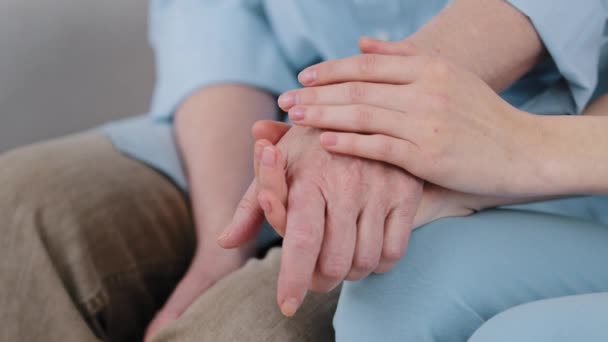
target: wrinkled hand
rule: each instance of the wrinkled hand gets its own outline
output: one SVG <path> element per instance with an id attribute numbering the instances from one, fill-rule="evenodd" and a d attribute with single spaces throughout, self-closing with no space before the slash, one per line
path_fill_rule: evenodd
<path id="1" fill-rule="evenodd" d="M 322 146 L 332 152 L 384 161 L 400 167 L 423 179 L 450 189 L 474 194 L 503 196 L 527 194 L 535 180 L 522 178 L 538 176 L 525 171 L 537 158 L 543 142 L 543 133 L 537 117 L 517 110 L 502 99 L 477 76 L 442 59 L 414 53 L 415 48 L 403 42 L 391 43 L 366 40 L 367 54 L 322 63 L 308 68 L 299 75 L 300 81 L 309 87 L 284 93 L 279 99 L 282 108 L 288 111 L 293 124 L 335 131 L 323 133 L 320 139 Z M 521 179 L 506 179 L 496 175 L 522 175 Z M 391 50 L 398 55 L 384 55 Z"/>
<path id="2" fill-rule="evenodd" d="M 403 256 L 421 193 L 422 182 L 397 168 L 383 163 L 345 156 L 330 154 L 319 145 L 320 130 L 297 127 L 290 130 L 278 144 L 278 150 L 263 148 L 260 153 L 260 145 L 256 143 L 257 153 L 262 161 L 259 167 L 273 164 L 286 176 L 286 187 L 278 190 L 287 204 L 287 211 L 277 300 L 284 314 L 291 316 L 300 306 L 308 289 L 325 292 L 334 288 L 344 279 L 361 279 L 373 271 L 387 272 Z M 258 201 L 257 190 L 251 186 L 235 216 L 235 220 L 218 242 L 224 247 L 236 247 L 253 236 L 256 228 L 243 219 L 251 217 Z M 260 203 L 265 207 L 263 195 Z"/>
<path id="3" fill-rule="evenodd" d="M 256 175 L 258 195 L 258 200 L 269 223 L 280 233 L 285 231 L 286 217 L 286 207 L 287 189 L 285 173 L 283 166 L 283 157 L 279 149 L 271 143 L 279 140 L 292 126 L 281 122 L 267 120 L 257 121 L 253 129 L 253 134 L 257 141 L 256 145 L 254 162 L 256 169 Z M 467 216 L 481 209 L 478 196 L 459 192 L 443 188 L 431 183 L 425 182 L 421 200 L 414 218 L 413 228 L 417 228 L 438 219 L 446 217 Z M 276 155 L 277 162 L 273 165 L 262 160 L 264 156 Z M 274 151 L 270 154 L 263 151 L 265 151 Z"/>

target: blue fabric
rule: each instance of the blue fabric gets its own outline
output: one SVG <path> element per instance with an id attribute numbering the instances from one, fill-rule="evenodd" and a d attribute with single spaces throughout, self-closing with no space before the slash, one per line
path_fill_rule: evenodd
<path id="1" fill-rule="evenodd" d="M 357 40 L 361 35 L 375 36 L 393 40 L 403 39 L 415 32 L 448 4 L 449 0 L 356 0 L 334 1 L 305 0 L 151 0 L 150 13 L 150 42 L 155 51 L 157 63 L 157 84 L 148 119 L 138 118 L 131 122 L 123 121 L 105 126 L 104 130 L 121 150 L 164 172 L 182 187 L 186 186 L 180 164 L 174 153 L 175 146 L 161 146 L 161 141 L 171 145 L 172 117 L 177 106 L 191 93 L 204 86 L 221 83 L 242 83 L 265 89 L 275 94 L 297 87 L 296 75 L 302 69 L 318 61 L 349 56 L 358 53 Z M 608 64 L 607 58 L 599 58 L 607 50 L 605 26 L 608 14 L 603 0 L 589 0 L 579 3 L 568 0 L 511 0 L 512 4 L 531 18 L 550 53 L 550 57 L 502 94 L 505 99 L 522 109 L 539 114 L 578 113 L 589 101 L 597 87 L 599 70 Z"/>
<path id="2" fill-rule="evenodd" d="M 572 101 L 572 106 L 566 113 L 581 112 L 592 97 L 598 85 L 598 67 L 602 53 L 607 50 L 607 42 L 608 32 L 605 32 L 608 22 L 608 2 L 601 0 L 588 0 L 583 3 L 577 3 L 570 0 L 509 0 L 510 3 L 528 16 L 541 36 L 546 47 L 562 77 L 555 85 L 549 87 L 550 91 L 558 90 L 564 97 Z M 563 89 L 564 82 L 560 82 L 564 80 L 567 88 Z"/>
<path id="3" fill-rule="evenodd" d="M 563 297 L 537 301 L 510 309 L 492 318 L 478 329 L 468 342 L 570 342 L 574 341 L 597 342 L 603 342 L 608 341 L 608 292 Z"/>
<path id="4" fill-rule="evenodd" d="M 564 339 L 533 339 L 542 334 L 549 336 L 562 332 L 569 326 L 536 325 L 532 322 L 560 321 L 579 312 L 579 317 L 569 327 L 572 335 L 578 328 L 596 324 L 588 320 L 603 321 L 602 331 L 591 332 L 579 331 L 579 336 L 605 336 L 608 310 L 605 303 L 581 316 L 579 306 L 573 304 L 570 315 L 566 304 L 560 304 L 562 313 L 548 311 L 556 305 L 535 306 L 525 318 L 539 315 L 534 320 L 518 326 L 524 319 L 505 311 L 516 306 L 541 300 L 589 293 L 608 292 L 608 226 L 597 222 L 598 216 L 586 208 L 595 198 L 570 199 L 569 207 L 561 206 L 565 211 L 558 215 L 520 209 L 498 209 L 476 214 L 470 217 L 442 219 L 420 228 L 413 232 L 406 255 L 391 272 L 344 284 L 334 320 L 337 342 L 380 341 L 465 342 L 479 329 L 483 329 L 473 341 L 478 342 L 505 341 L 533 341 L 542 342 L 588 341 L 584 338 Z M 604 210 L 598 221 L 608 223 L 608 211 Z M 491 318 L 504 311 L 505 317 L 496 316 L 496 323 Z M 546 210 L 558 202 L 546 202 Z M 567 216 L 571 212 L 576 214 L 576 218 Z M 499 339 L 493 338 L 500 334 L 505 334 Z"/>
<path id="5" fill-rule="evenodd" d="M 559 315 L 562 304 L 544 303 L 544 299 L 608 290 L 608 274 L 605 266 L 608 259 L 608 235 L 605 197 L 583 197 L 494 210 L 468 217 L 439 220 L 415 231 L 406 256 L 393 272 L 344 285 L 335 321 L 337 341 L 465 341 L 479 328 L 473 342 L 509 340 L 524 341 L 521 334 L 505 335 L 524 325 L 532 338 L 545 331 L 532 323 L 540 314 L 545 318 L 536 322 L 561 322 L 569 314 Z M 357 39 L 363 35 L 393 40 L 403 39 L 415 32 L 447 4 L 449 0 L 355 0 L 333 1 L 307 0 L 151 0 L 150 41 L 157 58 L 157 84 L 150 114 L 104 126 L 103 130 L 121 151 L 163 172 L 186 192 L 187 185 L 174 141 L 172 123 L 173 114 L 183 99 L 201 87 L 221 83 L 248 84 L 276 94 L 299 86 L 295 77 L 299 71 L 315 62 L 358 54 Z M 608 70 L 607 25 L 608 11 L 604 0 L 510 0 L 511 4 L 530 17 L 549 52 L 549 57 L 502 94 L 507 101 L 523 110 L 540 114 L 575 114 L 580 112 L 593 96 L 605 92 L 608 82 L 597 75 Z M 605 317 L 603 304 L 593 307 L 598 317 Z M 530 309 L 524 306 L 513 314 L 507 309 L 530 302 Z"/>

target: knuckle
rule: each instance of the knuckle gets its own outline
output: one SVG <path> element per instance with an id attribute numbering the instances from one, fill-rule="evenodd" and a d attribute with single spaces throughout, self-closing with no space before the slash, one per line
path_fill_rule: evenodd
<path id="1" fill-rule="evenodd" d="M 400 222 L 402 222 L 406 224 L 410 224 L 413 220 L 416 213 L 417 208 L 413 207 L 417 205 L 415 198 L 403 198 L 400 202 L 400 207 L 393 210 L 391 214 L 393 216 Z M 403 250 L 403 246 L 396 246 L 397 249 Z M 410 227 L 402 227 L 406 229 Z"/>
<path id="2" fill-rule="evenodd" d="M 325 277 L 331 279 L 343 279 L 347 275 L 349 266 L 340 256 L 336 255 L 331 255 L 327 258 L 323 259 L 322 258 L 319 264 L 319 272 Z"/>
<path id="3" fill-rule="evenodd" d="M 303 223 L 294 228 L 291 232 L 289 232 L 291 236 L 291 240 L 295 249 L 300 250 L 306 251 L 312 249 L 318 244 L 320 240 L 313 226 L 307 223 Z"/>
<path id="4" fill-rule="evenodd" d="M 316 102 L 318 97 L 317 91 L 313 88 L 304 88 L 299 91 L 296 96 L 297 98 L 296 102 L 299 104 L 312 104 Z"/>
<path id="5" fill-rule="evenodd" d="M 429 63 L 429 70 L 435 79 L 446 79 L 449 75 L 451 71 L 451 67 L 450 66 L 447 62 L 442 59 L 437 58 L 433 58 Z"/>
<path id="6" fill-rule="evenodd" d="M 387 159 L 391 157 L 394 153 L 396 148 L 394 144 L 389 141 L 388 139 L 384 139 L 384 137 L 380 135 L 374 135 L 373 138 L 377 141 L 376 145 L 378 150 L 378 153 L 382 159 Z"/>
<path id="7" fill-rule="evenodd" d="M 293 191 L 289 193 L 288 202 L 288 206 L 290 210 L 300 210 L 306 207 L 307 205 L 308 199 L 306 195 L 302 192 Z"/>
<path id="8" fill-rule="evenodd" d="M 405 251 L 406 250 L 399 245 L 388 245 L 386 246 L 385 246 L 382 253 L 382 257 L 386 262 L 393 263 L 398 262 L 404 255 Z"/>
<path id="9" fill-rule="evenodd" d="M 364 83 L 358 82 L 351 82 L 347 83 L 345 87 L 346 97 L 351 103 L 359 103 L 365 100 L 367 94 L 367 90 Z"/>
<path id="10" fill-rule="evenodd" d="M 369 253 L 363 253 L 355 258 L 353 264 L 353 268 L 358 271 L 365 272 L 370 272 L 378 267 L 379 261 L 373 254 Z"/>
<path id="11" fill-rule="evenodd" d="M 323 120 L 326 116 L 326 111 L 325 107 L 321 106 L 315 106 L 315 108 L 314 109 L 310 111 L 311 117 L 311 119 L 316 120 Z"/>
<path id="12" fill-rule="evenodd" d="M 358 127 L 370 127 L 372 123 L 372 113 L 368 107 L 363 105 L 357 105 L 354 110 L 355 115 L 354 116 Z"/>
<path id="13" fill-rule="evenodd" d="M 378 63 L 378 57 L 377 55 L 369 54 L 363 54 L 358 57 L 357 63 L 360 74 L 364 76 L 373 74 L 376 70 Z"/>

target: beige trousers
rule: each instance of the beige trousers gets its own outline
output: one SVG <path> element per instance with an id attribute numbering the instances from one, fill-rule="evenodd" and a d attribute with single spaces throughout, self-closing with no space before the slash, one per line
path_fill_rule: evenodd
<path id="1" fill-rule="evenodd" d="M 86 133 L 18 149 L 0 156 L 0 342 L 46 341 L 51 342 L 139 341 L 148 322 L 163 303 L 185 271 L 192 257 L 196 240 L 187 198 L 165 177 L 148 167 L 119 153 L 105 137 L 96 133 Z M 300 312 L 292 320 L 282 317 L 275 303 L 276 280 L 281 251 L 275 248 L 262 260 L 253 260 L 203 294 L 176 323 L 161 331 L 155 340 L 159 342 L 225 341 L 333 341 L 331 321 L 336 304 L 338 292 L 310 297 Z"/>

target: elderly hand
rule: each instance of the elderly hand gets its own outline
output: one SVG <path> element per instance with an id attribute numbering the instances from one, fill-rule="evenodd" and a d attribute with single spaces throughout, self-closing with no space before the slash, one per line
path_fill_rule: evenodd
<path id="1" fill-rule="evenodd" d="M 279 149 L 272 143 L 277 141 L 290 129 L 290 125 L 276 121 L 262 120 L 256 123 L 253 128 L 253 134 L 257 141 L 255 149 L 254 162 L 259 202 L 264 211 L 267 220 L 282 236 L 285 231 L 286 215 L 287 183 L 283 166 L 284 160 Z M 488 202 L 486 198 L 450 190 L 427 182 L 424 186 L 421 200 L 414 218 L 413 228 L 417 228 L 440 218 L 458 216 L 467 216 L 484 208 L 484 203 Z M 269 153 L 276 157 L 277 163 L 263 163 L 264 152 Z M 496 198 L 500 202 L 506 200 Z M 405 234 L 410 232 L 401 232 Z"/>
<path id="2" fill-rule="evenodd" d="M 421 194 L 422 182 L 402 170 L 384 163 L 328 153 L 319 144 L 320 130 L 298 127 L 294 127 L 282 138 L 277 150 L 262 148 L 260 168 L 274 166 L 286 176 L 285 186 L 278 185 L 279 190 L 288 205 L 277 300 L 284 314 L 291 316 L 300 306 L 308 289 L 324 292 L 331 290 L 345 279 L 361 279 L 373 271 L 386 272 L 403 256 Z M 256 227 L 249 224 L 257 199 L 257 193 L 253 185 L 245 196 L 235 215 L 235 220 L 219 240 L 220 245 L 228 248 L 240 245 L 255 235 Z"/>
<path id="3" fill-rule="evenodd" d="M 320 138 L 321 145 L 330 152 L 384 161 L 403 168 L 421 178 L 444 187 L 469 193 L 492 195 L 534 194 L 535 177 L 542 177 L 542 172 L 525 172 L 538 158 L 545 135 L 537 117 L 517 110 L 503 100 L 475 75 L 438 58 L 419 55 L 406 55 L 414 49 L 404 44 L 375 42 L 372 49 L 382 53 L 403 51 L 402 55 L 365 54 L 338 60 L 321 63 L 304 70 L 299 77 L 301 82 L 309 87 L 284 93 L 279 99 L 282 108 L 288 112 L 293 124 L 333 131 L 323 133 Z"/>

